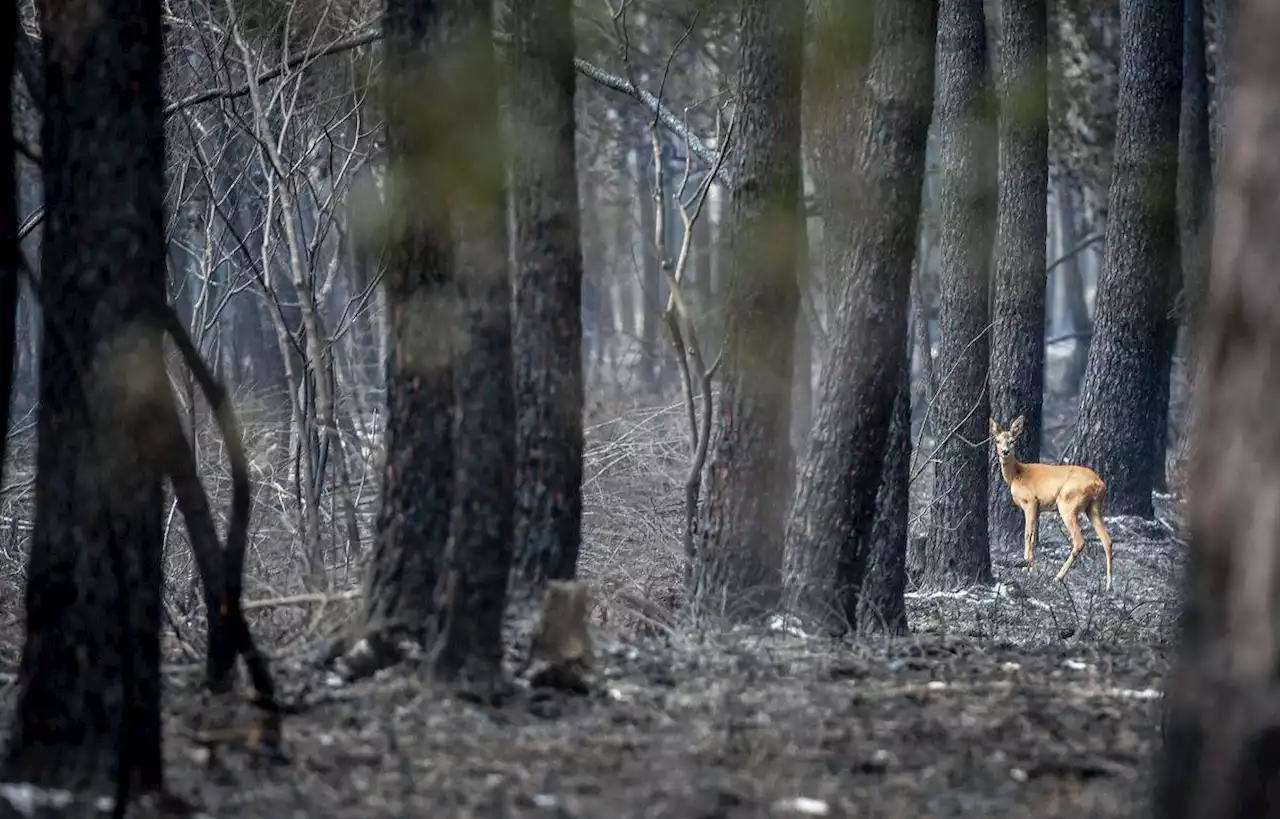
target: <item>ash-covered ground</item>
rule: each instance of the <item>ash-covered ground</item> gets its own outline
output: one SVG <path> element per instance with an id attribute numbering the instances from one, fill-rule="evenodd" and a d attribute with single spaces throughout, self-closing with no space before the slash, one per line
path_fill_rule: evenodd
<path id="1" fill-rule="evenodd" d="M 276 652 L 282 686 L 306 708 L 285 720 L 286 761 L 274 761 L 245 748 L 221 748 L 211 755 L 194 740 L 190 727 L 202 708 L 191 667 L 174 666 L 168 694 L 167 757 L 171 789 L 208 815 L 224 817 L 684 817 L 1087 817 L 1131 816 L 1143 809 L 1157 732 L 1161 677 L 1170 658 L 1167 636 L 1181 547 L 1166 524 L 1111 522 L 1116 544 L 1116 589 L 1104 595 L 1101 549 L 1094 540 L 1063 587 L 1051 581 L 1068 548 L 1059 522 L 1044 516 L 1039 573 L 1025 574 L 1019 560 L 998 556 L 996 588 L 956 595 L 910 595 L 913 636 L 864 646 L 782 632 L 699 635 L 596 626 L 597 661 L 592 692 L 586 696 L 523 688 L 501 707 L 484 706 L 448 696 L 406 665 L 345 685 L 303 663 L 305 639 Z M 624 603 L 614 599 L 612 624 Z"/>
<path id="2" fill-rule="evenodd" d="M 1129 817 L 1144 811 L 1158 732 L 1161 678 L 1167 668 L 1184 547 L 1177 510 L 1168 498 L 1158 498 L 1156 522 L 1108 518 L 1115 545 L 1115 590 L 1105 594 L 1102 550 L 1089 526 L 1085 530 L 1089 545 L 1062 586 L 1052 581 L 1070 547 L 1058 516 L 1042 514 L 1036 574 L 1024 572 L 1021 554 L 994 554 L 995 587 L 948 594 L 909 592 L 912 636 L 862 645 L 783 631 L 697 634 L 666 625 L 679 582 L 680 487 L 685 467 L 682 438 L 637 433 L 644 419 L 629 428 L 591 429 L 582 569 L 598 602 L 592 625 L 597 657 L 589 695 L 522 688 L 498 708 L 451 697 L 408 664 L 356 683 L 341 683 L 308 659 L 356 610 L 357 570 L 350 571 L 345 597 L 322 604 L 266 584 L 272 565 L 249 563 L 251 626 L 271 655 L 280 686 L 303 710 L 284 719 L 284 761 L 231 745 L 209 754 L 192 732 L 204 709 L 198 689 L 200 618 L 185 619 L 174 605 L 167 634 L 166 754 L 170 789 L 209 817 L 288 817 L 576 817 L 670 819 L 761 817 Z M 7 727 L 21 638 L 20 619 L 9 605 L 0 626 L 1 734 Z M 18 566 L 17 546 L 0 556 Z M 170 598 L 187 592 L 171 581 Z M 190 560 L 174 545 L 174 560 Z"/>

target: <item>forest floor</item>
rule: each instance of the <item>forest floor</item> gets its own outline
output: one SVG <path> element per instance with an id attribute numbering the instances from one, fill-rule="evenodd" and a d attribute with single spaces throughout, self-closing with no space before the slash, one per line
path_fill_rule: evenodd
<path id="1" fill-rule="evenodd" d="M 1171 658 L 1170 637 L 1184 547 L 1177 507 L 1159 497 L 1156 522 L 1108 519 L 1115 542 L 1115 590 L 1103 592 L 1103 554 L 1095 536 L 1063 585 L 1052 581 L 1069 548 L 1057 515 L 1042 515 L 1037 573 L 1023 572 L 1021 555 L 993 554 L 994 586 L 949 594 L 908 592 L 911 636 L 860 645 L 782 630 L 692 634 L 660 624 L 679 594 L 679 487 L 685 467 L 680 437 L 636 434 L 646 419 L 626 429 L 592 429 L 581 569 L 599 603 L 592 626 L 597 655 L 589 694 L 581 695 L 520 687 L 499 707 L 452 698 L 408 665 L 350 684 L 314 667 L 308 657 L 359 605 L 354 601 L 270 604 L 272 566 L 250 565 L 251 626 L 271 655 L 279 686 L 304 709 L 284 719 L 284 760 L 233 746 L 208 753 L 191 731 L 203 708 L 198 689 L 199 624 L 171 605 L 166 647 L 166 757 L 169 788 L 206 816 L 272 819 L 288 817 L 551 817 L 681 819 L 768 817 L 1130 817 L 1145 809 L 1158 737 L 1161 680 Z M 12 595 L 6 593 L 0 641 L 0 710 L 10 714 L 22 634 Z M 1 549 L 6 583 L 19 577 L 20 548 Z"/>
<path id="2" fill-rule="evenodd" d="M 221 817 L 631 817 L 692 819 L 802 816 L 861 817 L 1128 817 L 1143 809 L 1157 734 L 1160 679 L 1168 664 L 1167 613 L 1180 546 L 1159 524 L 1116 521 L 1116 593 L 1103 595 L 1101 549 L 1093 544 L 1063 587 L 1051 579 L 1066 551 L 1065 538 L 1043 529 L 1039 572 L 1028 576 L 1014 560 L 996 559 L 997 586 L 969 594 L 909 596 L 913 636 L 862 646 L 778 630 L 693 636 L 668 631 L 656 635 L 596 626 L 597 658 L 590 694 L 578 695 L 523 687 L 497 708 L 450 697 L 405 665 L 353 684 L 315 670 L 298 649 L 276 654 L 281 686 L 307 708 L 285 719 L 285 761 L 239 747 L 209 752 L 196 743 L 190 727 L 201 711 L 196 674 L 176 666 L 169 676 L 166 753 L 170 788 L 206 815 Z"/>

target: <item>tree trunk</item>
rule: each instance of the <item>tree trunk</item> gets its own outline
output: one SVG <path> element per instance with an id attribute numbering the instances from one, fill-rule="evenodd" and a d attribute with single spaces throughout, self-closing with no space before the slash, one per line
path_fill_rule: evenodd
<path id="1" fill-rule="evenodd" d="M 503 691 L 501 626 L 513 549 L 514 520 L 515 422 L 511 326 L 511 282 L 507 228 L 506 166 L 499 124 L 497 69 L 493 50 L 491 5 L 460 0 L 443 1 L 438 47 L 449 72 L 438 85 L 441 125 L 451 134 L 438 158 L 451 171 L 449 194 L 455 233 L 455 272 L 464 330 L 456 346 L 454 424 L 456 482 L 449 531 L 449 566 L 438 596 L 445 628 L 433 661 L 436 674 L 486 700 L 495 698 Z"/>
<path id="2" fill-rule="evenodd" d="M 990 357 L 990 414 L 1005 426 L 1021 414 L 1025 425 L 1018 454 L 1024 462 L 1040 458 L 1044 390 L 1048 155 L 1047 13 L 1045 0 L 1005 0 L 1003 8 L 998 77 L 1000 108 L 998 221 Z M 997 554 L 1020 554 L 1025 518 L 1012 501 L 987 443 L 989 523 L 991 551 Z"/>
<path id="3" fill-rule="evenodd" d="M 811 297 L 811 252 L 806 220 L 802 214 L 800 221 L 797 251 L 797 293 L 798 305 L 795 318 L 792 407 L 791 416 L 791 444 L 793 458 L 791 480 L 794 485 L 794 454 L 802 450 L 812 429 L 813 401 L 814 335 L 810 322 L 809 312 L 802 308 L 803 300 Z M 800 203 L 801 214 L 806 207 Z M 786 500 L 790 503 L 790 493 Z"/>
<path id="4" fill-rule="evenodd" d="M 582 296 L 583 264 L 575 148 L 574 72 L 571 0 L 513 0 L 511 21 L 514 40 L 510 55 L 511 96 L 514 139 L 516 247 L 515 322 L 516 465 L 518 514 L 516 526 L 520 575 L 533 589 L 545 579 L 569 579 L 575 576 L 580 541 L 583 438 Z"/>
<path id="5" fill-rule="evenodd" d="M 1157 389 L 1154 400 L 1159 416 L 1155 429 L 1155 453 L 1153 486 L 1157 491 L 1168 492 L 1167 455 L 1172 418 L 1170 381 L 1181 327 L 1186 325 L 1188 342 L 1193 328 L 1195 305 L 1202 303 L 1207 280 L 1207 225 L 1212 199 L 1207 101 L 1208 97 L 1203 0 L 1185 0 L 1182 85 L 1178 148 L 1177 193 L 1179 263 L 1170 271 L 1169 302 L 1163 321 Z"/>
<path id="6" fill-rule="evenodd" d="M 1212 280 L 1197 352 L 1203 364 L 1203 401 L 1190 480 L 1190 540 L 1179 653 L 1167 685 L 1165 739 L 1157 765 L 1155 815 L 1164 819 L 1201 819 L 1274 815 L 1280 774 L 1275 763 L 1274 738 L 1280 726 L 1274 704 L 1280 684 L 1274 659 L 1280 647 L 1276 606 L 1280 603 L 1280 564 L 1277 559 L 1275 499 L 1280 490 L 1280 281 L 1274 273 L 1280 252 L 1280 130 L 1280 54 L 1273 45 L 1280 36 L 1280 7 L 1267 0 L 1250 0 L 1242 9 L 1239 67 L 1229 123 L 1225 173 L 1219 193 Z"/>
<path id="7" fill-rule="evenodd" d="M 933 99 L 937 4 L 928 0 L 878 0 L 875 5 L 874 51 L 865 88 L 853 88 L 818 71 L 810 87 L 830 91 L 838 113 L 822 125 L 831 131 L 818 140 L 824 149 L 817 187 L 827 189 L 819 201 L 832 204 L 824 232 L 825 268 L 838 297 L 813 431 L 786 531 L 788 602 L 840 630 L 854 625 L 884 457 L 907 330 L 908 293 L 919 218 L 926 141 Z M 847 61 L 865 47 L 866 20 L 844 19 L 819 45 L 832 50 L 817 61 L 823 69 L 842 78 L 850 75 Z M 860 119 L 856 140 L 836 138 Z"/>
<path id="8" fill-rule="evenodd" d="M 1119 98 L 1117 140 L 1106 231 L 1107 260 L 1099 278 L 1092 343 L 1083 385 L 1077 431 L 1064 460 L 1094 468 L 1107 483 L 1109 514 L 1151 517 L 1156 434 L 1155 426 L 1163 421 L 1168 405 L 1156 406 L 1163 356 L 1165 317 L 1169 308 L 1169 275 L 1178 262 L 1176 205 L 1177 151 L 1182 69 L 1183 3 L 1158 0 L 1126 0 L 1121 7 L 1123 51 Z"/>
<path id="9" fill-rule="evenodd" d="M 730 260 L 719 415 L 711 445 L 701 535 L 690 593 L 699 608 L 736 619 L 749 619 L 774 610 L 779 599 L 783 557 L 782 540 L 794 469 L 790 432 L 793 353 L 798 302 L 797 260 L 803 226 L 800 216 L 800 104 L 804 27 L 803 5 L 765 0 L 743 0 L 739 18 L 742 54 L 737 84 L 742 106 L 737 117 L 737 189 L 730 205 L 728 249 Z"/>
<path id="10" fill-rule="evenodd" d="M 1063 258 L 1061 268 L 1067 312 L 1070 319 L 1070 332 L 1075 336 L 1070 343 L 1072 349 L 1066 368 L 1063 390 L 1066 395 L 1078 398 L 1086 364 L 1089 345 L 1087 335 L 1091 333 L 1092 324 L 1086 299 L 1081 250 L 1076 246 L 1080 240 L 1075 205 L 1075 189 L 1064 177 L 1057 181 L 1058 210 Z"/>
<path id="11" fill-rule="evenodd" d="M 905 602 L 907 544 L 909 532 L 909 480 L 911 447 L 910 436 L 910 373 L 908 351 L 905 350 L 889 430 L 881 483 L 876 498 L 876 507 L 861 595 L 858 602 L 858 635 L 863 636 L 899 636 L 909 633 Z"/>
<path id="12" fill-rule="evenodd" d="M 352 672 L 366 674 L 395 660 L 401 640 L 421 642 L 428 638 L 436 587 L 445 550 L 454 480 L 452 433 L 453 379 L 450 344 L 457 307 L 451 290 L 453 258 L 442 160 L 432 156 L 433 136 L 426 126 L 413 123 L 411 111 L 420 88 L 435 88 L 446 68 L 435 40 L 442 16 L 438 4 L 424 0 L 388 0 L 385 13 L 388 60 L 393 87 L 388 97 L 388 152 L 396 183 L 389 192 L 387 206 L 389 250 L 385 283 L 389 316 L 383 482 L 367 584 L 363 651 L 347 655 Z"/>
<path id="13" fill-rule="evenodd" d="M 624 262 L 628 282 L 639 292 L 639 329 L 641 384 L 651 398 L 661 396 L 661 383 L 662 357 L 668 353 L 661 343 L 660 330 L 662 322 L 661 284 L 662 280 L 658 250 L 655 245 L 657 210 L 660 204 L 664 206 L 661 214 L 665 215 L 665 203 L 659 203 L 655 198 L 653 158 L 648 135 L 649 120 L 644 112 L 635 115 L 633 136 L 636 154 L 635 201 L 638 208 L 639 252 L 634 263 L 630 253 Z M 628 240 L 633 229 L 628 225 Z"/>
<path id="14" fill-rule="evenodd" d="M 1182 101 L 1180 119 L 1178 189 L 1179 230 L 1183 278 L 1180 318 L 1189 326 L 1188 341 L 1193 341 L 1196 317 L 1206 298 L 1209 270 L 1213 191 L 1210 148 L 1209 89 L 1207 74 L 1204 16 L 1204 0 L 1186 0 Z"/>
<path id="15" fill-rule="evenodd" d="M 41 347 L 35 520 L 26 588 L 26 630 L 15 715 L 3 770 L 5 779 L 106 794 L 118 776 L 138 790 L 157 791 L 162 788 L 160 634 L 163 535 L 161 475 L 138 438 L 156 401 L 171 401 L 159 332 L 143 328 L 133 312 L 142 302 L 165 300 L 164 159 L 161 10 L 158 3 L 121 0 L 71 1 L 41 15 L 44 50 L 43 185 L 47 218 L 43 230 L 40 289 L 46 317 Z"/>
<path id="16" fill-rule="evenodd" d="M 9 430 L 10 411 L 14 400 L 14 379 L 17 360 L 18 294 L 18 278 L 21 261 L 21 248 L 17 230 L 10 227 L 0 232 L 0 486 L 4 486 L 3 476 Z M 0 88 L 0 133 L 10 135 L 14 133 L 13 81 L 18 20 L 16 4 L 5 3 L 0 12 L 0 30 L 14 32 L 14 36 L 0 39 L 0 76 L 8 78 Z M 0 159 L 0 225 L 17 227 L 18 222 L 18 206 L 16 164 L 17 153 L 9 149 Z"/>
<path id="17" fill-rule="evenodd" d="M 989 364 L 988 310 L 995 202 L 996 140 L 990 124 L 990 87 L 987 76 L 987 35 L 982 0 L 945 0 L 940 5 L 938 28 L 938 83 L 935 115 L 939 140 L 939 163 L 945 168 L 940 189 L 941 249 L 938 371 L 942 374 L 937 395 L 939 442 L 934 453 L 935 468 L 931 537 L 926 548 L 923 584 L 935 588 L 958 588 L 992 581 L 987 524 L 987 481 L 988 447 L 981 444 L 989 415 L 987 372 Z"/>

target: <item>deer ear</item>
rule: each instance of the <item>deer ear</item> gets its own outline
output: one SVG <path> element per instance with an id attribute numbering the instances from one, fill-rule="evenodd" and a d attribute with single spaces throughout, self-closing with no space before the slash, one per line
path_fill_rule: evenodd
<path id="1" fill-rule="evenodd" d="M 1018 437 L 1023 431 L 1025 422 L 1023 416 L 1019 416 L 1014 420 L 1010 426 L 1010 431 L 1014 437 Z"/>
<path id="2" fill-rule="evenodd" d="M 994 438 L 999 432 L 999 426 L 994 418 L 989 418 L 989 432 L 990 436 Z"/>

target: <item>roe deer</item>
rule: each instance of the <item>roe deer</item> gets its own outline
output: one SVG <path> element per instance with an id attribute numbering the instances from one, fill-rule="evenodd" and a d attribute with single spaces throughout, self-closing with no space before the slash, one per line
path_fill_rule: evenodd
<path id="1" fill-rule="evenodd" d="M 1068 571 L 1085 546 L 1085 540 L 1078 519 L 1080 512 L 1086 512 L 1104 548 L 1106 560 L 1106 590 L 1112 591 L 1112 541 L 1102 516 L 1106 493 L 1105 483 L 1097 473 L 1085 466 L 1065 464 L 1019 463 L 1014 451 L 1014 444 L 1024 429 L 1024 417 L 1018 416 L 1007 430 L 1002 430 L 993 417 L 990 421 L 990 434 L 999 458 L 1002 478 L 1009 487 L 1012 499 L 1025 514 L 1024 554 L 1028 571 L 1033 571 L 1039 510 L 1056 505 L 1073 543 L 1073 549 L 1055 579 L 1062 583 Z"/>

